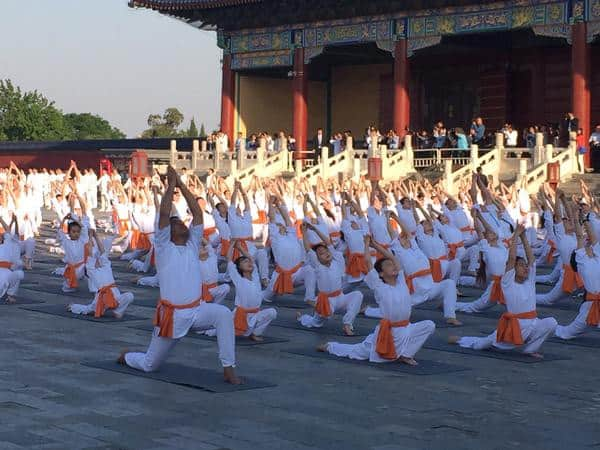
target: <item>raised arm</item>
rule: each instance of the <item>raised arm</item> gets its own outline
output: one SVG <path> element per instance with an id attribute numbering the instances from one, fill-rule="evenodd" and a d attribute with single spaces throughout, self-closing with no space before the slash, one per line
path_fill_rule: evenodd
<path id="1" fill-rule="evenodd" d="M 180 191 L 185 199 L 189 209 L 192 214 L 192 225 L 196 226 L 203 224 L 203 213 L 201 208 L 198 202 L 195 197 L 189 189 L 181 180 L 179 176 L 177 176 L 176 181 L 178 187 Z"/>
<path id="2" fill-rule="evenodd" d="M 166 190 L 163 196 L 160 204 L 159 213 L 159 229 L 163 229 L 169 226 L 173 199 L 174 190 L 177 184 L 177 174 L 175 170 L 172 166 L 168 166 L 167 171 L 167 175 L 168 185 Z"/>
<path id="3" fill-rule="evenodd" d="M 505 272 L 509 272 L 515 268 L 517 252 L 517 242 L 521 234 L 524 229 L 520 224 L 515 230 L 511 238 L 510 243 L 508 259 L 506 265 Z"/>

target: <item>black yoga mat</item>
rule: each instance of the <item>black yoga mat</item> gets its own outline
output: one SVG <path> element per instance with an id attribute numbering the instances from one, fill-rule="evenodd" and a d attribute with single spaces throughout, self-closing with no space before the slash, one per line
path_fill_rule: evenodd
<path id="1" fill-rule="evenodd" d="M 174 363 L 164 363 L 158 371 L 149 373 L 133 369 L 127 366 L 121 365 L 114 361 L 93 361 L 91 362 L 81 362 L 84 366 L 116 372 L 120 373 L 188 387 L 202 390 L 214 393 L 224 393 L 254 389 L 272 387 L 276 387 L 276 384 L 242 376 L 244 380 L 244 384 L 240 385 L 231 385 L 223 381 L 223 372 L 186 366 Z"/>
<path id="2" fill-rule="evenodd" d="M 416 375 L 428 375 L 443 374 L 464 371 L 471 369 L 461 366 L 452 365 L 424 359 L 416 358 L 419 364 L 418 366 L 410 366 L 399 362 L 375 363 L 367 361 L 355 360 L 348 358 L 335 356 L 325 352 L 320 352 L 312 349 L 298 348 L 300 349 L 283 350 L 287 353 L 325 360 L 342 362 L 352 364 L 359 366 L 372 367 L 385 371 L 395 372 Z"/>
<path id="3" fill-rule="evenodd" d="M 334 335 L 344 337 L 348 337 L 343 333 L 341 320 L 334 318 L 330 319 L 320 328 L 310 328 L 304 327 L 295 319 L 278 318 L 271 322 L 272 327 L 273 326 L 311 332 L 318 334 L 329 335 Z M 354 325 L 354 336 L 364 337 L 371 333 L 375 327 L 366 327 L 355 324 Z"/>
<path id="4" fill-rule="evenodd" d="M 10 303 L 5 299 L 0 300 L 0 306 L 17 306 L 22 305 L 41 304 L 45 302 L 41 301 L 40 301 L 29 298 L 15 297 L 16 298 L 16 302 L 12 303 Z"/>
<path id="5" fill-rule="evenodd" d="M 29 307 L 25 306 L 20 309 L 48 314 L 57 316 L 102 323 L 118 323 L 126 321 L 143 320 L 148 320 L 147 318 L 125 314 L 122 319 L 117 319 L 110 315 L 110 311 L 107 315 L 97 318 L 92 315 L 74 314 L 66 310 L 66 305 L 43 305 L 45 306 Z"/>

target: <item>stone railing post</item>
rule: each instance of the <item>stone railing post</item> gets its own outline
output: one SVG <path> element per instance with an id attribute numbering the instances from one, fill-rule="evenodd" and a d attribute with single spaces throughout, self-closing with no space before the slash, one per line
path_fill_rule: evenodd
<path id="1" fill-rule="evenodd" d="M 386 145 L 382 145 L 379 147 L 381 163 L 382 171 L 382 178 L 384 181 L 389 173 L 387 160 L 388 156 L 387 147 Z"/>
<path id="2" fill-rule="evenodd" d="M 453 163 L 452 159 L 448 159 L 444 161 L 444 175 L 446 187 L 446 191 L 449 193 L 453 193 L 453 182 L 452 178 L 453 172 Z"/>
<path id="3" fill-rule="evenodd" d="M 505 149 L 504 148 L 504 134 L 499 132 L 495 133 L 495 148 L 501 150 Z"/>
<path id="4" fill-rule="evenodd" d="M 202 140 L 200 144 L 200 151 L 203 153 L 207 152 L 208 145 L 206 140 Z"/>
<path id="5" fill-rule="evenodd" d="M 535 167 L 544 161 L 544 137 L 543 133 L 536 132 L 535 137 L 535 144 L 533 153 L 532 158 L 533 156 L 533 166 Z"/>
<path id="6" fill-rule="evenodd" d="M 215 144 L 215 148 L 213 158 L 213 168 L 216 174 L 219 171 L 221 163 L 221 155 L 223 152 L 222 144 L 221 140 L 217 140 Z"/>
<path id="7" fill-rule="evenodd" d="M 173 140 L 170 141 L 170 165 L 174 167 L 176 167 L 177 159 L 178 158 L 177 151 L 177 141 L 173 139 Z"/>
<path id="8" fill-rule="evenodd" d="M 524 158 L 520 159 L 519 160 L 519 166 L 518 181 L 520 181 L 527 176 L 528 170 L 528 160 Z"/>
<path id="9" fill-rule="evenodd" d="M 260 138 L 259 141 L 259 145 L 256 151 L 256 162 L 258 169 L 262 168 L 264 164 L 264 160 L 267 149 L 266 148 L 266 139 L 264 138 Z"/>
<path id="10" fill-rule="evenodd" d="M 192 152 L 191 159 L 192 171 L 194 171 L 198 170 L 199 166 L 199 158 L 200 144 L 198 140 L 194 139 L 192 142 Z"/>
<path id="11" fill-rule="evenodd" d="M 327 146 L 323 146 L 321 149 L 321 176 L 325 181 L 328 177 L 329 155 L 329 150 Z"/>
<path id="12" fill-rule="evenodd" d="M 352 161 L 352 177 L 356 180 L 360 179 L 361 169 L 361 165 L 362 163 L 360 159 L 353 158 Z"/>
<path id="13" fill-rule="evenodd" d="M 303 160 L 299 159 L 296 159 L 295 162 L 295 175 L 298 179 L 299 178 L 302 176 L 302 168 Z"/>
<path id="14" fill-rule="evenodd" d="M 238 178 L 237 177 L 238 170 L 237 169 L 237 164 L 236 160 L 232 159 L 231 158 L 230 165 L 230 176 L 234 179 Z"/>
<path id="15" fill-rule="evenodd" d="M 552 144 L 547 144 L 545 147 L 545 161 L 546 163 L 550 162 L 553 157 L 553 155 L 554 149 Z"/>
<path id="16" fill-rule="evenodd" d="M 346 172 L 348 174 L 352 174 L 354 169 L 354 157 L 353 140 L 352 136 L 347 136 L 346 138 L 345 145 L 345 149 L 347 157 Z"/>
<path id="17" fill-rule="evenodd" d="M 240 142 L 239 148 L 237 152 L 237 168 L 238 170 L 242 170 L 246 167 L 245 163 L 246 155 L 246 142 L 243 138 Z"/>
<path id="18" fill-rule="evenodd" d="M 475 172 L 477 168 L 477 162 L 479 157 L 478 146 L 477 144 L 472 144 L 470 150 L 470 156 L 471 168 L 473 172 Z"/>
<path id="19" fill-rule="evenodd" d="M 406 159 L 406 163 L 408 170 L 413 171 L 414 171 L 414 153 L 412 145 L 412 135 L 408 134 L 404 137 L 404 148 Z"/>

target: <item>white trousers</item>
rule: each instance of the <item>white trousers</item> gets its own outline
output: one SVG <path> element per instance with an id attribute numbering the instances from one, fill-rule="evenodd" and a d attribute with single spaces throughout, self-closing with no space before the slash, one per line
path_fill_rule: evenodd
<path id="1" fill-rule="evenodd" d="M 541 319 L 520 319 L 521 329 L 524 344 L 518 347 L 512 344 L 496 342 L 496 331 L 489 335 L 484 337 L 462 337 L 457 343 L 462 347 L 477 350 L 482 350 L 494 347 L 504 350 L 508 350 L 515 349 L 520 352 L 528 354 L 537 352 L 541 347 L 545 340 L 553 334 L 557 326 L 557 322 L 553 317 Z"/>
<path id="2" fill-rule="evenodd" d="M 407 327 L 395 328 L 393 330 L 395 347 L 397 356 L 411 358 L 419 351 L 429 337 L 435 330 L 435 323 L 429 320 L 409 324 Z M 373 362 L 393 362 L 379 356 L 376 351 L 376 344 L 379 331 L 379 326 L 377 326 L 374 332 L 367 336 L 364 341 L 356 344 L 346 344 L 335 342 L 327 342 L 327 351 L 331 354 L 342 357 L 359 360 L 369 360 Z"/>
<path id="3" fill-rule="evenodd" d="M 25 257 L 29 259 L 33 259 L 35 250 L 35 241 L 33 238 L 29 238 L 23 241 L 19 241 L 20 249 L 21 254 L 25 256 Z"/>
<path id="4" fill-rule="evenodd" d="M 134 295 L 129 292 L 120 293 L 118 289 L 115 296 L 118 303 L 118 307 L 113 310 L 106 310 L 108 311 L 112 311 L 120 316 L 124 314 L 129 305 L 134 301 Z M 97 294 L 96 294 L 93 301 L 88 304 L 72 304 L 69 309 L 72 313 L 77 314 L 85 315 L 94 314 L 96 309 L 97 301 Z M 113 293 L 115 290 L 113 287 Z"/>
<path id="5" fill-rule="evenodd" d="M 564 339 L 572 339 L 577 337 L 584 333 L 587 329 L 592 329 L 593 327 L 588 326 L 586 322 L 588 314 L 593 302 L 585 301 L 580 307 L 578 315 L 575 318 L 569 325 L 562 326 L 560 325 L 557 326 L 555 332 L 555 336 Z"/>
<path id="6" fill-rule="evenodd" d="M 477 299 L 471 302 L 456 302 L 456 309 L 459 311 L 469 313 L 476 313 L 484 311 L 496 305 L 496 302 L 490 301 L 490 297 L 493 284 L 491 281 L 481 296 Z M 462 285 L 469 285 L 467 278 L 471 278 L 475 280 L 473 277 L 461 277 L 461 281 L 466 282 Z"/>
<path id="7" fill-rule="evenodd" d="M 555 260 L 556 264 L 554 265 L 553 269 L 549 274 L 545 275 L 536 275 L 536 283 L 555 283 L 559 278 L 563 269 L 562 268 L 562 260 L 559 255 Z"/>
<path id="8" fill-rule="evenodd" d="M 232 312 L 226 306 L 207 303 L 203 303 L 197 307 L 195 317 L 190 330 L 195 331 L 204 331 L 212 328 L 216 328 L 220 362 L 224 368 L 235 366 L 235 337 Z M 155 327 L 149 347 L 145 353 L 138 352 L 128 353 L 124 356 L 127 365 L 135 369 L 147 372 L 157 371 L 180 339 L 167 338 L 158 336 L 159 328 Z"/>
<path id="9" fill-rule="evenodd" d="M 78 281 L 82 281 L 85 277 L 85 265 L 83 264 L 78 267 L 75 270 L 76 277 Z M 65 292 L 71 292 L 75 290 L 74 288 L 70 288 L 68 283 L 66 279 L 63 279 L 62 290 Z M 64 276 L 64 272 L 67 266 L 55 269 L 54 274 L 60 276 Z"/>
<path id="10" fill-rule="evenodd" d="M 304 284 L 305 288 L 304 300 L 315 300 L 316 282 L 316 275 L 314 269 L 309 265 L 305 264 L 292 275 L 292 279 L 294 286 L 296 286 Z M 267 288 L 263 292 L 263 298 L 268 301 L 275 297 L 274 286 L 279 275 L 275 270 L 272 275 Z"/>
<path id="11" fill-rule="evenodd" d="M 454 281 L 450 280 L 443 280 L 438 283 L 433 282 L 429 288 L 424 290 L 418 289 L 412 297 L 412 302 L 413 306 L 432 300 L 437 300 L 441 299 L 443 301 L 444 317 L 447 318 L 457 318 L 455 313 L 457 298 L 456 285 Z"/>
<path id="12" fill-rule="evenodd" d="M 555 303 L 561 300 L 566 300 L 571 298 L 571 294 L 563 291 L 562 286 L 564 276 L 564 272 L 561 267 L 560 275 L 558 280 L 553 287 L 548 293 L 544 294 L 536 294 L 536 303 L 540 305 L 550 305 Z"/>
<path id="13" fill-rule="evenodd" d="M 330 307 L 332 312 L 332 315 L 343 311 L 345 313 L 343 317 L 343 325 L 352 325 L 361 308 L 363 298 L 363 294 L 357 290 L 334 298 L 329 298 Z M 309 328 L 319 328 L 323 326 L 329 318 L 323 317 L 314 312 L 313 315 L 304 314 L 298 318 L 298 320 L 302 326 Z"/>
<path id="14" fill-rule="evenodd" d="M 16 296 L 19 288 L 20 282 L 24 277 L 24 272 L 21 270 L 0 269 L 0 298 L 7 294 L 11 296 Z"/>
<path id="15" fill-rule="evenodd" d="M 273 308 L 267 308 L 263 309 L 256 313 L 248 314 L 247 320 L 248 326 L 248 330 L 242 335 L 247 337 L 251 335 L 262 336 L 268 326 L 277 316 L 277 311 Z M 235 309 L 234 312 L 235 315 Z"/>
<path id="16" fill-rule="evenodd" d="M 155 276 L 144 277 L 140 277 L 142 278 L 138 279 L 137 284 L 143 286 L 155 287 L 159 287 L 159 281 L 158 274 L 153 275 Z"/>
<path id="17" fill-rule="evenodd" d="M 212 303 L 219 304 L 221 304 L 229 293 L 230 291 L 230 286 L 227 284 L 222 284 L 208 290 L 213 297 Z"/>

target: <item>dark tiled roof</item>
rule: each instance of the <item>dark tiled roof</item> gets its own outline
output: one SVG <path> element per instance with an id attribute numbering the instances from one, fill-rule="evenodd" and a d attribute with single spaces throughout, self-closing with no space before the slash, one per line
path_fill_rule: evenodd
<path id="1" fill-rule="evenodd" d="M 172 11 L 190 10 L 197 9 L 209 9 L 236 6 L 246 4 L 263 2 L 261 0 L 129 0 L 129 7 L 141 7 L 153 9 L 165 12 Z"/>

